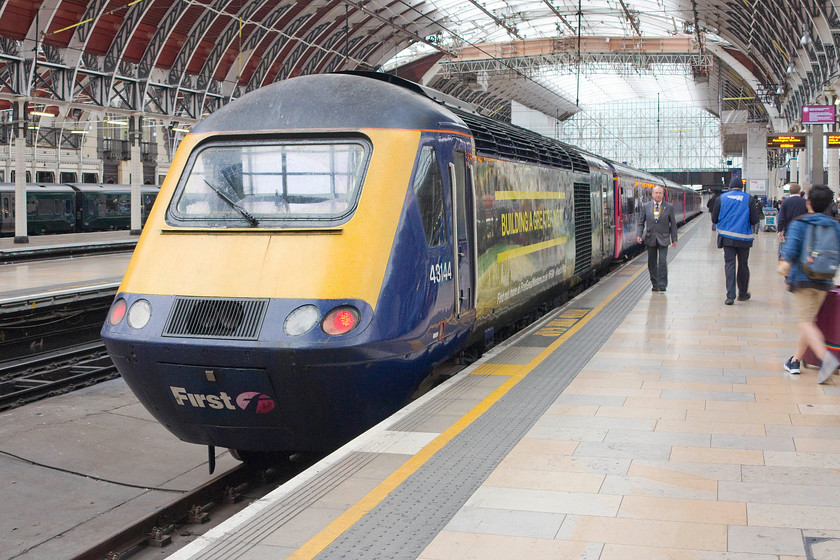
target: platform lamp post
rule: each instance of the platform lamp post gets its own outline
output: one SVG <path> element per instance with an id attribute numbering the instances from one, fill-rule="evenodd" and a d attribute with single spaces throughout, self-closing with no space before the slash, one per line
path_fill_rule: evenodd
<path id="1" fill-rule="evenodd" d="M 14 243 L 28 243 L 27 224 L 26 173 L 26 137 L 28 112 L 27 114 L 28 103 L 22 100 L 15 100 L 12 104 L 16 114 L 13 115 L 14 145 L 15 189 L 15 232 Z"/>
<path id="2" fill-rule="evenodd" d="M 131 166 L 130 179 L 131 194 L 130 203 L 130 235 L 140 235 L 142 228 L 141 209 L 142 205 L 141 198 L 141 189 L 143 182 L 143 169 L 141 143 L 142 139 L 142 114 L 134 114 L 130 116 L 129 125 L 130 155 Z"/>

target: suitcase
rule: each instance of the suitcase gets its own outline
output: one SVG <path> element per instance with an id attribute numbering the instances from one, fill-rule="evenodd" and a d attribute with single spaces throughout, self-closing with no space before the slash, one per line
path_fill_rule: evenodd
<path id="1" fill-rule="evenodd" d="M 831 351 L 840 359 L 840 288 L 835 288 L 827 293 L 825 300 L 817 316 L 816 323 L 822 332 L 825 338 L 827 348 Z M 802 359 L 802 366 L 809 365 L 818 367 L 822 364 L 816 357 L 809 347 Z"/>

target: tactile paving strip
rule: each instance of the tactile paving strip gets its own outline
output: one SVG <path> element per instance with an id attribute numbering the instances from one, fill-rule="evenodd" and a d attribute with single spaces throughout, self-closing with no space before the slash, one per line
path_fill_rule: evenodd
<path id="1" fill-rule="evenodd" d="M 482 382 L 481 378 L 473 376 L 467 376 L 438 395 L 434 399 L 427 402 L 422 406 L 404 418 L 388 427 L 387 429 L 393 431 L 412 431 L 419 425 L 425 422 L 451 403 L 458 400 L 459 397 Z"/>
<path id="2" fill-rule="evenodd" d="M 415 559 L 444 527 L 501 461 L 544 413 L 609 337 L 649 288 L 649 276 L 643 272 L 613 300 L 489 409 L 466 428 L 358 522 L 334 541 L 316 558 L 324 560 L 331 559 Z M 696 229 L 687 231 L 677 249 L 669 252 L 669 260 L 673 259 Z"/>
<path id="3" fill-rule="evenodd" d="M 329 467 L 309 484 L 298 489 L 279 502 L 273 503 L 249 521 L 244 523 L 237 529 L 236 538 L 221 539 L 189 558 L 192 560 L 236 560 L 242 558 L 250 550 L 279 527 L 285 524 L 321 499 L 341 483 L 376 459 L 377 453 L 354 452 Z"/>

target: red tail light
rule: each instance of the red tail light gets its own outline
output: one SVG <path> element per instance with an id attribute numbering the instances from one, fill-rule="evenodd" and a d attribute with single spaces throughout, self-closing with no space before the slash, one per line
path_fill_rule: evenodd
<path id="1" fill-rule="evenodd" d="M 325 317 L 322 324 L 323 331 L 330 335 L 341 335 L 351 331 L 357 326 L 360 318 L 360 314 L 355 308 L 348 306 L 342 306 L 331 310 Z"/>
<path id="2" fill-rule="evenodd" d="M 120 298 L 113 304 L 108 317 L 108 322 L 113 326 L 115 326 L 121 322 L 126 315 L 127 305 L 124 299 Z"/>

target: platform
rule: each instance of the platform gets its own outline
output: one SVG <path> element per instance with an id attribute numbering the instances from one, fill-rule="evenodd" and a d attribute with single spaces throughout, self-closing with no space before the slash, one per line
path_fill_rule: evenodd
<path id="1" fill-rule="evenodd" d="M 791 377 L 781 366 L 794 349 L 797 328 L 788 320 L 792 299 L 775 271 L 776 233 L 761 232 L 750 256 L 752 300 L 725 307 L 723 256 L 706 214 L 682 229 L 679 247 L 670 251 L 668 292 L 651 293 L 643 255 L 516 338 L 496 348 L 456 377 L 355 440 L 237 516 L 169 557 L 174 560 L 313 558 L 499 559 L 503 558 L 615 560 L 696 558 L 706 560 L 837 559 L 840 555 L 840 392 L 837 378 L 818 386 L 813 368 Z"/>
<path id="2" fill-rule="evenodd" d="M 103 294 L 113 297 L 127 268 L 137 237 L 130 235 L 128 231 L 117 231 L 74 234 L 31 236 L 29 244 L 15 244 L 12 238 L 0 238 L 0 315 L 21 308 L 67 303 L 83 295 L 87 297 Z"/>
<path id="3" fill-rule="evenodd" d="M 106 252 L 125 251 L 132 251 L 139 239 L 139 235 L 133 235 L 127 230 L 29 236 L 29 243 L 14 243 L 14 237 L 0 237 L 0 263 L 18 262 L 26 260 L 63 257 Z"/>
<path id="4" fill-rule="evenodd" d="M 213 478 L 208 472 L 206 447 L 185 444 L 170 434 L 141 405 L 121 378 L 36 402 L 0 413 L 0 501 L 7 513 L 0 518 L 0 560 L 69 560 L 101 541 Z M 218 450 L 217 475 L 239 464 L 224 450 Z"/>

